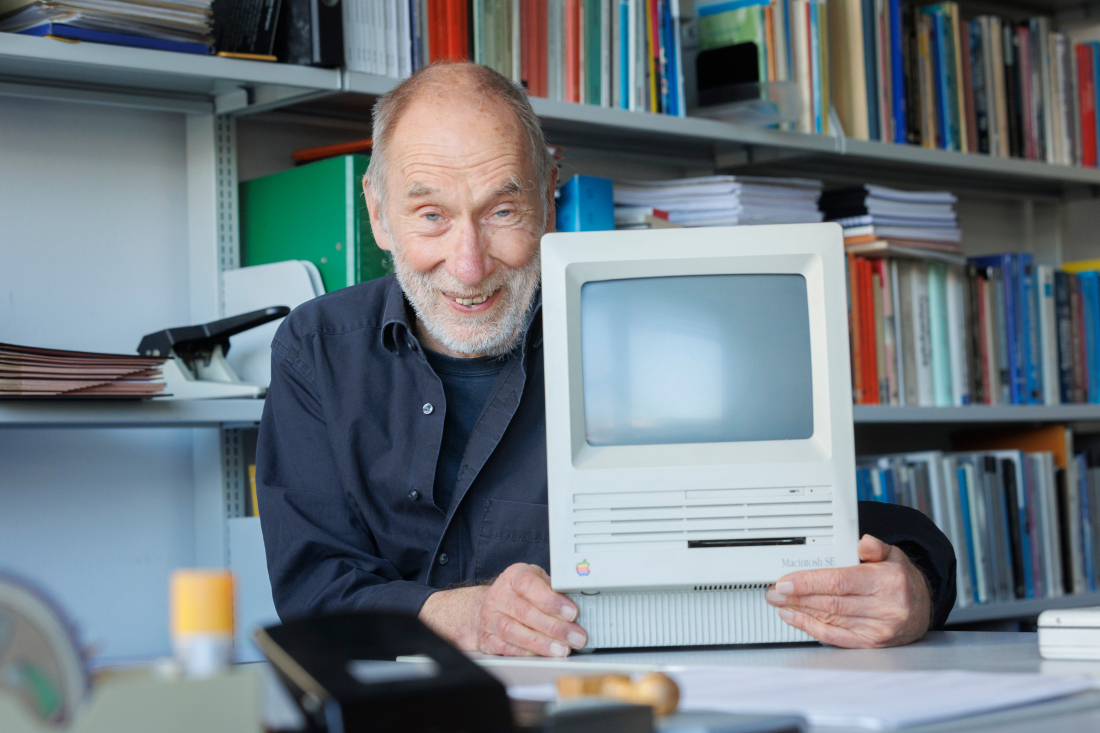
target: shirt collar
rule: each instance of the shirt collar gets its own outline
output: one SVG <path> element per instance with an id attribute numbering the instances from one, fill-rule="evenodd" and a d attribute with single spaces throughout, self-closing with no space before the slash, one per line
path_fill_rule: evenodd
<path id="1" fill-rule="evenodd" d="M 399 352 L 399 343 L 404 342 L 410 349 L 416 341 L 416 337 L 409 321 L 409 312 L 405 295 L 397 279 L 393 277 L 388 284 L 383 315 L 383 323 L 381 335 L 383 347 L 395 355 Z M 534 295 L 534 306 L 530 312 L 524 335 L 525 350 L 540 347 L 542 343 L 541 286 Z"/>

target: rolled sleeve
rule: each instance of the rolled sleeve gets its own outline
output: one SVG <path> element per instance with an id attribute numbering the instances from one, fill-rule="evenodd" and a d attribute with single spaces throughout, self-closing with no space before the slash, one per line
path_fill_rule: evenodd
<path id="1" fill-rule="evenodd" d="M 325 612 L 384 609 L 418 613 L 426 598 L 436 590 L 419 582 L 404 579 L 392 563 L 381 557 L 373 534 L 353 501 L 349 499 L 334 457 L 325 418 L 308 363 L 277 335 L 273 347 L 272 378 L 259 431 L 256 456 L 258 505 L 275 607 L 282 620 Z"/>
<path id="2" fill-rule="evenodd" d="M 932 622 L 929 629 L 940 629 L 945 625 L 956 600 L 956 557 L 950 541 L 928 517 L 919 511 L 907 507 L 867 501 L 862 501 L 858 503 L 860 535 L 869 534 L 888 544 L 898 546 L 923 573 L 928 580 L 932 593 Z"/>

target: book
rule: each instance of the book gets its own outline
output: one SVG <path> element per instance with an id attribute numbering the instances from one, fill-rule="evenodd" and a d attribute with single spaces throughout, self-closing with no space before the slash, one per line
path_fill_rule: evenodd
<path id="1" fill-rule="evenodd" d="M 272 51 L 281 62 L 286 63 L 330 68 L 344 66 L 350 69 L 367 71 L 358 60 L 350 55 L 358 39 L 353 34 L 345 44 L 345 27 L 355 27 L 347 13 L 355 4 L 365 0 L 346 0 L 343 7 L 339 4 L 334 5 L 321 0 L 282 0 Z"/>
<path id="2" fill-rule="evenodd" d="M 86 41 L 100 43 L 206 55 L 210 53 L 211 47 L 203 43 L 195 43 L 133 34 L 114 32 L 82 27 L 61 22 L 45 21 L 14 32 L 24 35 L 43 37 L 50 37 L 74 41 Z M 0 31 L 5 29 L 4 23 L 0 23 Z"/>

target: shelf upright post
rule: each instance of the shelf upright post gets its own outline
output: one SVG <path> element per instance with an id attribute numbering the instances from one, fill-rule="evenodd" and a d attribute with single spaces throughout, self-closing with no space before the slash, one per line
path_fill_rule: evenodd
<path id="1" fill-rule="evenodd" d="M 234 118 L 228 115 L 201 114 L 186 117 L 191 319 L 193 323 L 203 323 L 225 316 L 222 272 L 239 266 L 236 127 Z M 244 505 L 244 473 L 240 428 L 202 428 L 193 430 L 195 545 L 197 566 L 228 566 L 227 517 L 242 515 Z"/>

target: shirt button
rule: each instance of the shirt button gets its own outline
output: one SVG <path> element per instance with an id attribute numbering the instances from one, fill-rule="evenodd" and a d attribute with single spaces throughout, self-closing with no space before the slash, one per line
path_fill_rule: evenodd
<path id="1" fill-rule="evenodd" d="M 441 565 L 445 565 L 450 561 L 446 553 L 441 553 L 438 557 L 438 563 Z"/>
<path id="2" fill-rule="evenodd" d="M 425 403 L 422 408 L 423 414 L 429 415 L 433 412 L 434 408 L 431 403 Z"/>
<path id="3" fill-rule="evenodd" d="M 420 495 L 418 490 L 413 489 L 408 492 L 408 498 L 413 501 L 417 501 Z"/>

